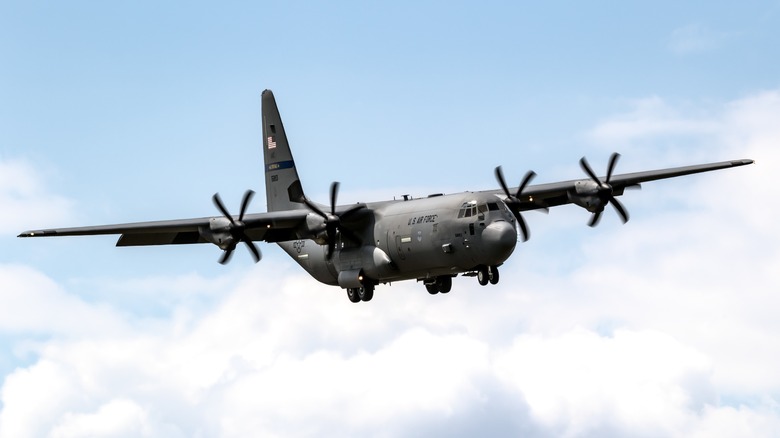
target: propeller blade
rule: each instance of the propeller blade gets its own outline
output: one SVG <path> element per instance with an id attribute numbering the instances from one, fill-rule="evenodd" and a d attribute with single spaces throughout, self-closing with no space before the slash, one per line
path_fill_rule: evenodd
<path id="1" fill-rule="evenodd" d="M 501 166 L 495 167 L 495 176 L 499 183 L 507 198 L 505 202 L 517 220 L 519 226 L 523 237 L 523 241 L 527 241 L 530 237 L 530 233 L 526 223 L 518 208 L 511 208 L 521 202 L 520 197 L 524 189 L 537 174 L 533 171 L 528 171 L 521 182 L 515 195 L 512 195 L 505 181 Z"/>
<path id="2" fill-rule="evenodd" d="M 501 166 L 497 166 L 495 169 L 495 176 L 508 199 L 509 199 L 513 198 L 507 186 L 503 175 Z"/>
<path id="3" fill-rule="evenodd" d="M 602 212 L 603 211 L 598 211 L 594 213 L 593 214 L 588 224 L 590 227 L 594 227 L 599 223 Z"/>
<path id="4" fill-rule="evenodd" d="M 519 187 L 517 192 L 516 197 L 519 198 L 523 190 L 536 175 L 535 171 L 529 170 L 525 175 Z"/>
<path id="5" fill-rule="evenodd" d="M 330 239 L 330 233 L 328 238 L 327 247 L 327 252 L 326 254 L 327 260 L 331 260 L 333 256 L 335 249 L 336 243 L 335 234 L 334 232 L 334 237 Z"/>
<path id="6" fill-rule="evenodd" d="M 254 243 L 244 234 L 242 237 L 243 242 L 244 242 L 252 254 L 255 261 L 255 263 L 259 262 L 262 258 L 260 251 Z"/>
<path id="7" fill-rule="evenodd" d="M 529 231 L 526 223 L 522 217 L 518 211 L 518 213 L 514 215 L 516 216 L 518 223 L 519 227 L 520 227 L 524 242 L 528 240 L 530 236 L 530 232 Z"/>
<path id="8" fill-rule="evenodd" d="M 334 181 L 331 185 L 330 190 L 331 212 L 331 214 L 335 215 L 336 205 L 340 183 L 336 181 Z"/>
<path id="9" fill-rule="evenodd" d="M 225 250 L 219 261 L 220 264 L 225 265 L 230 259 L 232 255 L 233 249 L 231 248 L 226 250 Z"/>
<path id="10" fill-rule="evenodd" d="M 214 204 L 217 208 L 225 217 L 229 219 L 230 223 L 233 224 L 235 223 L 234 220 L 222 202 L 222 201 L 218 193 L 215 193 L 212 198 Z"/>
<path id="11" fill-rule="evenodd" d="M 629 216 L 624 206 L 613 196 L 609 197 L 609 201 L 621 217 L 623 223 L 625 223 L 629 220 Z"/>
<path id="12" fill-rule="evenodd" d="M 304 197 L 303 201 L 307 207 L 314 212 L 322 217 L 327 220 L 328 219 L 328 215 L 322 211 L 319 207 L 310 201 L 309 202 L 308 198 Z"/>
<path id="13" fill-rule="evenodd" d="M 620 154 L 616 152 L 613 152 L 610 158 L 607 171 L 606 181 L 607 185 L 610 182 L 612 174 L 617 162 L 620 157 Z"/>
<path id="14" fill-rule="evenodd" d="M 591 177 L 592 180 L 601 186 L 601 182 L 589 165 L 585 157 L 583 156 L 580 160 L 580 166 L 587 175 Z"/>
<path id="15" fill-rule="evenodd" d="M 254 196 L 255 192 L 251 190 L 247 190 L 244 195 L 241 206 L 239 217 L 239 222 L 241 222 L 242 221 L 247 208 L 253 196 Z"/>
<path id="16" fill-rule="evenodd" d="M 357 205 L 356 205 L 341 213 L 339 216 L 340 219 L 343 220 L 354 214 L 359 211 L 366 207 L 365 205 L 361 204 Z"/>

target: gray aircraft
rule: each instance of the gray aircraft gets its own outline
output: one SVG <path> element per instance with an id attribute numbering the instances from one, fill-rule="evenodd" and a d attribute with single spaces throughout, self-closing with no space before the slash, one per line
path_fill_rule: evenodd
<path id="1" fill-rule="evenodd" d="M 587 178 L 529 186 L 536 173 L 528 171 L 515 191 L 510 191 L 499 166 L 494 172 L 501 189 L 444 195 L 438 194 L 416 199 L 406 196 L 397 200 L 337 206 L 338 182 L 331 184 L 329 205 L 316 204 L 305 196 L 272 91 L 266 89 L 262 94 L 263 146 L 267 213 L 246 214 L 254 191 L 245 192 L 238 216 L 230 214 L 217 193 L 212 200 L 222 216 L 98 226 L 25 231 L 19 237 L 119 234 L 117 246 L 134 246 L 211 243 L 225 251 L 218 262 L 226 264 L 239 242 L 245 244 L 256 262 L 262 257 L 254 241 L 275 242 L 319 282 L 344 288 L 351 302 L 371 301 L 376 285 L 412 279 L 423 282 L 429 294 L 449 293 L 455 276 L 476 277 L 481 285 L 498 284 L 500 267 L 514 251 L 520 233 L 524 242 L 530 235 L 521 213 L 530 210 L 544 210 L 571 202 L 592 213 L 588 225 L 596 226 L 607 204 L 611 204 L 624 224 L 629 218 L 628 212 L 616 197 L 623 195 L 625 189 L 650 181 L 752 164 L 752 160 L 745 159 L 616 175 L 612 175 L 620 155 L 612 153 L 605 177 L 598 177 L 583 156 L 579 163 Z"/>

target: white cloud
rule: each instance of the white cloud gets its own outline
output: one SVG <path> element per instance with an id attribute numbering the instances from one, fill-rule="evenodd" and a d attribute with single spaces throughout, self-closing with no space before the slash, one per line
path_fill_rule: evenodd
<path id="1" fill-rule="evenodd" d="M 61 196 L 51 194 L 45 186 L 43 178 L 38 170 L 25 161 L 17 160 L 0 159 L 0 213 L 0 229 L 5 234 L 17 234 L 22 231 L 36 227 L 58 222 L 65 222 L 72 217 L 73 202 Z"/>
<path id="2" fill-rule="evenodd" d="M 10 333 L 54 334 L 72 336 L 78 336 L 99 333 L 110 335 L 123 329 L 120 319 L 114 311 L 101 305 L 88 304 L 78 297 L 68 293 L 46 276 L 28 267 L 13 265 L 0 265 L 0 321 L 0 331 Z"/>
<path id="3" fill-rule="evenodd" d="M 147 413 L 137 404 L 131 400 L 123 399 L 115 399 L 99 407 L 96 412 L 87 414 L 66 414 L 61 423 L 55 426 L 50 435 L 58 438 L 92 436 L 149 436 L 151 431 L 148 425 Z"/>
<path id="4" fill-rule="evenodd" d="M 703 355 L 682 345 L 669 335 L 653 332 L 616 331 L 613 336 L 606 338 L 581 328 L 561 335 L 548 338 L 535 335 L 521 335 L 515 341 L 512 348 L 498 359 L 498 367 L 500 377 L 524 395 L 530 406 L 534 417 L 547 426 L 560 431 L 560 436 L 576 436 L 591 435 L 607 427 L 619 430 L 634 430 L 652 436 L 665 435 L 680 428 L 687 414 L 698 405 L 713 402 L 709 393 L 707 398 L 698 401 L 696 384 L 707 379 L 710 365 Z"/>
<path id="5" fill-rule="evenodd" d="M 86 279 L 63 287 L 28 267 L 0 266 L 0 329 L 23 361 L 5 377 L 1 390 L 0 436 L 79 436 L 86 435 L 179 436 L 428 435 L 629 436 L 772 436 L 779 428 L 780 354 L 774 346 L 780 329 L 775 313 L 780 301 L 774 290 L 780 270 L 780 233 L 774 224 L 779 189 L 772 183 L 780 134 L 772 116 L 780 113 L 780 97 L 773 91 L 705 109 L 650 99 L 592 129 L 595 139 L 607 138 L 652 155 L 653 138 L 698 139 L 681 157 L 670 147 L 656 161 L 664 165 L 690 164 L 700 156 L 757 159 L 756 165 L 653 184 L 624 200 L 631 211 L 639 211 L 625 227 L 607 217 L 594 231 L 585 227 L 585 212 L 572 208 L 551 214 L 584 214 L 569 221 L 581 227 L 551 251 L 539 243 L 562 238 L 541 226 L 502 269 L 502 284 L 480 288 L 473 279 L 457 278 L 452 294 L 429 297 L 420 284 L 408 282 L 379 287 L 372 303 L 350 304 L 341 290 L 319 285 L 288 262 L 270 256 L 235 280 L 204 279 L 197 275 L 153 278 L 103 286 Z M 154 297 L 170 310 L 158 318 L 141 318 L 98 294 L 85 301 L 77 291 L 86 285 L 106 291 L 137 290 L 140 297 Z M 209 297 L 210 308 L 185 298 L 189 289 Z"/>

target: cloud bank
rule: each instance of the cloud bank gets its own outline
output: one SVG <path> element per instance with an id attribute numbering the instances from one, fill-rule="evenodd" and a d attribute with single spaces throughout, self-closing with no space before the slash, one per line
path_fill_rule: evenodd
<path id="1" fill-rule="evenodd" d="M 626 154 L 666 166 L 732 158 L 755 158 L 754 166 L 648 185 L 642 192 L 626 194 L 625 201 L 634 214 L 626 227 L 607 219 L 595 231 L 585 227 L 563 235 L 566 250 L 544 245 L 554 237 L 542 226 L 503 268 L 501 285 L 482 288 L 472 279 L 458 278 L 447 296 L 429 296 L 419 284 L 408 282 L 378 288 L 373 302 L 352 305 L 341 291 L 317 284 L 285 259 L 273 254 L 237 278 L 200 279 L 196 274 L 137 280 L 121 285 L 92 282 L 88 300 L 78 284 L 60 285 L 30 266 L 0 265 L 0 329 L 11 348 L 4 360 L 17 364 L 7 372 L 1 388 L 0 436 L 310 436 L 314 435 L 451 436 L 772 436 L 780 427 L 780 352 L 775 346 L 780 324 L 776 318 L 780 236 L 774 223 L 780 191 L 772 181 L 778 159 L 780 92 L 770 91 L 716 106 L 679 105 L 656 98 L 641 101 L 592 128 L 589 135 L 607 149 L 620 142 Z M 100 296 L 120 289 L 143 296 L 156 295 L 167 311 L 153 314 L 116 304 Z M 554 211 L 550 216 L 585 213 L 574 208 Z M 682 153 L 673 143 L 694 138 Z M 664 147 L 652 150 L 654 139 Z"/>

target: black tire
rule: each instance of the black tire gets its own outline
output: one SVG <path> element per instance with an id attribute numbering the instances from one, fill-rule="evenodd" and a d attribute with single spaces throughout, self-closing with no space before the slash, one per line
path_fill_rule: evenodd
<path id="1" fill-rule="evenodd" d="M 498 283 L 499 281 L 499 272 L 497 267 L 492 265 L 489 269 L 489 282 L 494 285 Z"/>
<path id="2" fill-rule="evenodd" d="M 358 289 L 358 295 L 361 301 L 367 302 L 371 300 L 373 297 L 374 291 L 374 287 L 372 286 L 365 286 Z"/>
<path id="3" fill-rule="evenodd" d="M 429 294 L 434 295 L 438 293 L 439 291 L 438 282 L 435 283 L 427 284 L 425 286 Z"/>
<path id="4" fill-rule="evenodd" d="M 479 284 L 483 286 L 487 285 L 490 280 L 490 275 L 489 270 L 487 266 L 481 266 L 480 268 L 479 266 L 477 273 L 477 277 Z"/>
<path id="5" fill-rule="evenodd" d="M 450 292 L 452 287 L 452 277 L 448 276 L 443 276 L 438 278 L 437 283 L 439 287 L 439 292 L 445 294 Z"/>
<path id="6" fill-rule="evenodd" d="M 359 303 L 361 300 L 360 295 L 357 288 L 347 288 L 347 293 L 349 300 L 353 303 Z"/>

